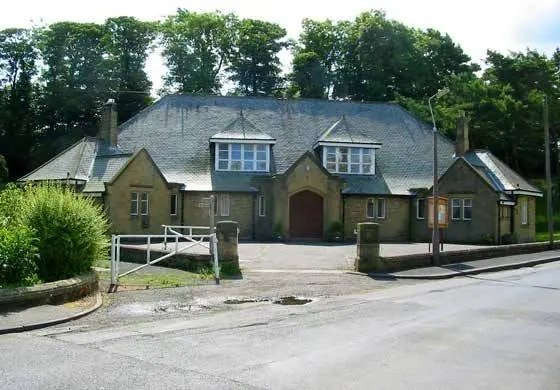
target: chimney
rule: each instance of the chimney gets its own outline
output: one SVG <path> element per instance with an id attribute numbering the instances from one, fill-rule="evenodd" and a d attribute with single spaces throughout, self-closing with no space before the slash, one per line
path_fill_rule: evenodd
<path id="1" fill-rule="evenodd" d="M 468 122 L 468 118 L 466 117 L 464 111 L 457 117 L 456 128 L 455 155 L 457 157 L 464 157 L 465 153 L 469 151 L 469 137 Z"/>
<path id="2" fill-rule="evenodd" d="M 117 146 L 117 115 L 116 104 L 114 99 L 109 99 L 103 106 L 102 110 L 100 127 L 98 137 L 99 141 L 100 140 L 106 141 L 110 146 Z"/>

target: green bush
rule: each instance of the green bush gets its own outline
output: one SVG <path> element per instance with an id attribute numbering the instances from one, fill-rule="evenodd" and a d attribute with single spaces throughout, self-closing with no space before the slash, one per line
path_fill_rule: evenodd
<path id="1" fill-rule="evenodd" d="M 38 257 L 38 252 L 35 243 L 34 232 L 26 227 L 21 226 L 13 228 L 3 227 L 0 226 L 0 287 L 4 287 L 7 285 L 31 285 L 40 282 L 37 273 L 37 268 L 36 261 Z"/>
<path id="2" fill-rule="evenodd" d="M 342 241 L 343 235 L 343 224 L 339 221 L 334 221 L 330 226 L 327 233 L 327 237 L 328 241 Z"/>
<path id="3" fill-rule="evenodd" d="M 44 185 L 28 188 L 23 205 L 22 223 L 35 231 L 37 239 L 36 243 L 40 256 L 37 264 L 40 278 L 47 282 L 71 277 L 89 270 L 94 261 L 106 256 L 109 243 L 106 234 L 109 225 L 100 205 L 90 198 L 84 197 L 60 186 L 50 185 Z"/>
<path id="4" fill-rule="evenodd" d="M 9 226 L 19 225 L 21 222 L 22 212 L 24 197 L 24 190 L 14 184 L 8 184 L 6 188 L 0 192 L 0 226 Z"/>

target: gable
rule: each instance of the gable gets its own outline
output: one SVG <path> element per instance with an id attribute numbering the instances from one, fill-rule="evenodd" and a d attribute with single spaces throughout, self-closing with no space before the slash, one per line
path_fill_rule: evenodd
<path id="1" fill-rule="evenodd" d="M 332 176 L 322 165 L 312 152 L 306 152 L 293 164 L 285 174 L 285 178 L 288 189 L 288 193 L 294 193 L 306 189 L 310 189 L 323 195 L 327 194 L 328 190 L 328 181 Z"/>
<path id="2" fill-rule="evenodd" d="M 495 194 L 496 192 L 491 183 L 466 161 L 462 158 L 460 158 L 455 161 L 441 177 L 438 182 L 438 190 L 442 193 L 449 193 L 447 194 L 459 193 L 463 194 L 468 193 L 473 193 L 486 192 L 490 194 Z"/>
<path id="3" fill-rule="evenodd" d="M 146 149 L 143 148 L 134 154 L 112 179 L 108 184 L 112 186 L 119 186 L 124 185 L 142 187 L 155 187 L 163 184 L 168 187 L 168 182 L 150 156 Z"/>

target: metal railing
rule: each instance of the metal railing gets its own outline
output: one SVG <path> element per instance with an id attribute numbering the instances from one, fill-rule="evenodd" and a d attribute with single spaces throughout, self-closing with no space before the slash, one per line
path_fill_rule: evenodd
<path id="1" fill-rule="evenodd" d="M 170 226 L 164 225 L 165 230 L 163 235 L 138 235 L 134 234 L 116 235 L 112 235 L 111 242 L 111 286 L 110 291 L 115 289 L 118 285 L 119 279 L 125 276 L 178 254 L 196 246 L 200 246 L 209 250 L 213 258 L 216 284 L 220 284 L 220 275 L 217 245 L 217 237 L 215 233 L 207 234 L 192 234 L 194 230 L 211 229 L 207 227 L 189 226 Z M 121 243 L 121 239 L 146 239 L 146 263 L 120 274 L 119 269 L 121 254 L 121 248 L 131 248 L 138 249 L 138 245 L 129 245 Z M 174 250 L 151 261 L 151 248 L 153 239 L 163 239 L 164 250 L 167 250 L 167 243 L 169 238 L 174 239 Z M 185 229 L 191 234 L 183 234 L 178 232 L 177 229 Z M 179 248 L 179 240 L 189 243 Z M 207 242 L 203 241 L 208 238 Z"/>

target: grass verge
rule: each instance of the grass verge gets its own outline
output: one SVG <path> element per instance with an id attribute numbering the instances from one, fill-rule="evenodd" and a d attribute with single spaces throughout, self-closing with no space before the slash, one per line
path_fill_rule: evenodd
<path id="1" fill-rule="evenodd" d="M 544 242 L 548 241 L 549 237 L 548 232 L 537 232 L 536 235 L 536 241 L 539 242 Z M 554 240 L 560 240 L 560 232 L 555 232 L 553 236 Z"/>

